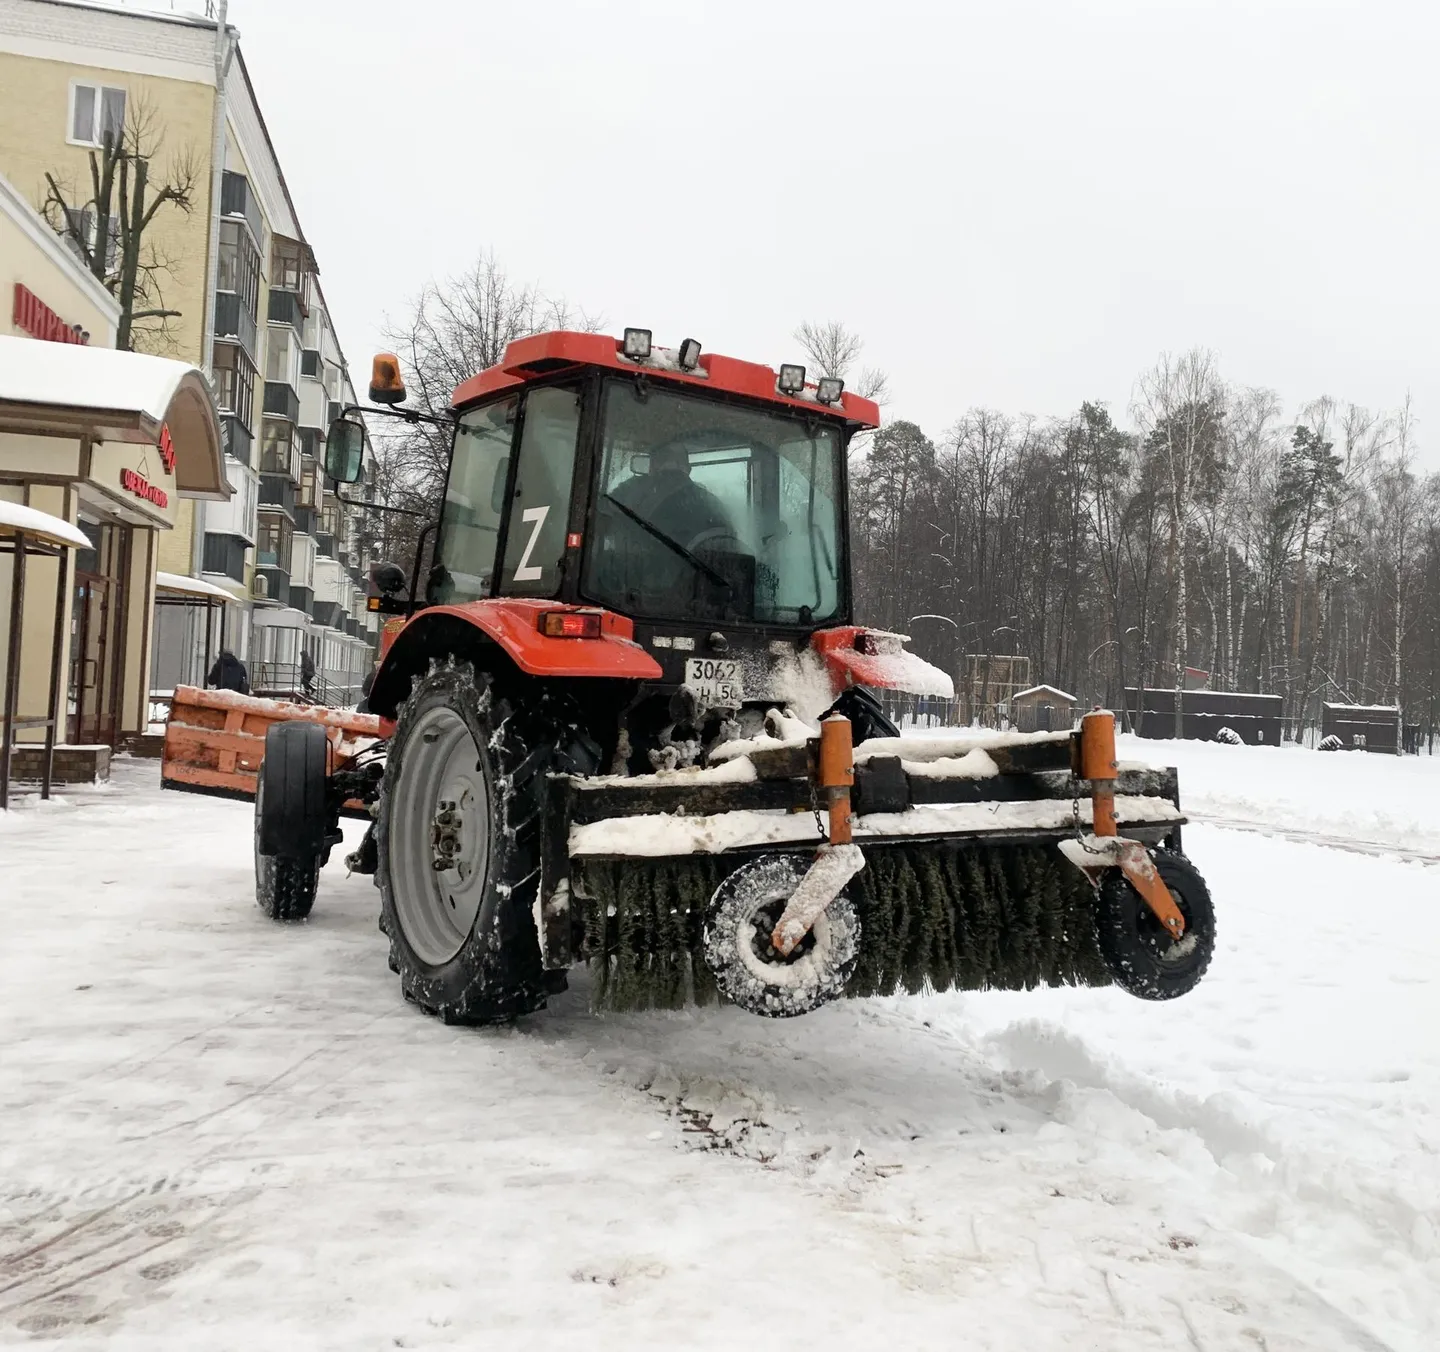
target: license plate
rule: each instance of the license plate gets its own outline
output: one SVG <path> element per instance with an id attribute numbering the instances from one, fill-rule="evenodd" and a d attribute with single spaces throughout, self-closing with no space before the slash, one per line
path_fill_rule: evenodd
<path id="1" fill-rule="evenodd" d="M 743 703 L 744 695 L 740 661 L 733 659 L 717 659 L 691 658 L 686 660 L 685 686 L 697 695 L 701 704 L 707 707 L 738 706 Z"/>

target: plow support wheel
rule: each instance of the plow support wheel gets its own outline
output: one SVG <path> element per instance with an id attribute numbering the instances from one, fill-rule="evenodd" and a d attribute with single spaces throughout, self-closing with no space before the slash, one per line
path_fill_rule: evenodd
<path id="1" fill-rule="evenodd" d="M 1087 714 L 1080 724 L 1078 764 L 1079 777 L 1090 781 L 1093 807 L 1093 835 L 1078 842 L 1063 842 L 1062 849 L 1069 859 L 1094 879 L 1107 867 L 1119 867 L 1135 889 L 1174 940 L 1185 935 L 1185 919 L 1143 843 L 1119 837 L 1114 812 L 1114 787 L 1118 772 L 1114 715 L 1106 710 Z"/>

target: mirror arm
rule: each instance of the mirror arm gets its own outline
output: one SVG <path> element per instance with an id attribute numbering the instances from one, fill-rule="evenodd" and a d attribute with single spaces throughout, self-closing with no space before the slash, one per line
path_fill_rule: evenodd
<path id="1" fill-rule="evenodd" d="M 363 500 L 348 498 L 336 491 L 334 495 L 342 503 L 354 507 L 377 512 L 398 514 L 416 517 L 425 517 L 430 515 L 426 512 L 366 502 Z"/>
<path id="2" fill-rule="evenodd" d="M 397 418 L 413 425 L 422 423 L 438 427 L 449 427 L 455 420 L 454 414 L 434 415 L 417 410 L 394 407 L 349 405 L 343 407 L 339 416 L 344 419 L 349 414 L 376 415 Z"/>

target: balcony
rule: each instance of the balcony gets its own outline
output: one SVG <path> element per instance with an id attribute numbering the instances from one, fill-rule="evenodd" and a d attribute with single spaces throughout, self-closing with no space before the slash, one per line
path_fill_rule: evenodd
<path id="1" fill-rule="evenodd" d="M 254 437 L 252 432 L 242 424 L 236 415 L 227 414 L 220 417 L 225 452 L 234 459 L 247 466 L 252 464 L 253 446 Z"/>
<path id="2" fill-rule="evenodd" d="M 204 538 L 203 571 L 225 576 L 243 584 L 245 577 L 245 557 L 249 542 L 237 536 L 207 533 Z"/>
<path id="3" fill-rule="evenodd" d="M 241 347 L 253 363 L 256 359 L 257 343 L 257 325 L 254 316 L 249 314 L 238 292 L 216 291 L 215 296 L 215 336 L 217 340 L 233 341 Z"/>
<path id="4" fill-rule="evenodd" d="M 312 509 L 297 505 L 294 510 L 293 515 L 296 532 L 309 536 L 314 534 L 317 513 Z"/>
<path id="5" fill-rule="evenodd" d="M 313 615 L 314 603 L 312 590 L 296 585 L 291 585 L 289 589 L 288 604 L 294 609 L 300 610 L 307 615 Z"/>
<path id="6" fill-rule="evenodd" d="M 263 566 L 257 569 L 258 575 L 264 577 L 268 585 L 267 599 L 284 606 L 289 604 L 290 598 L 289 573 L 276 567 Z"/>
<path id="7" fill-rule="evenodd" d="M 285 418 L 292 424 L 298 423 L 300 416 L 300 402 L 298 394 L 291 386 L 283 382 L 266 380 L 263 409 L 266 414 L 271 414 Z"/>
<path id="8" fill-rule="evenodd" d="M 335 626 L 336 617 L 342 614 L 338 602 L 317 600 L 312 603 L 312 616 L 316 623 L 323 626 Z"/>
<path id="9" fill-rule="evenodd" d="M 316 380 L 323 380 L 323 362 L 320 351 L 316 349 L 303 349 L 301 356 L 301 375 Z"/>
<path id="10" fill-rule="evenodd" d="M 229 217 L 238 217 L 246 221 L 258 250 L 263 252 L 265 241 L 265 226 L 259 205 L 244 175 L 227 170 L 223 175 L 221 199 L 221 215 Z"/>
<path id="11" fill-rule="evenodd" d="M 259 488 L 258 503 L 261 508 L 277 508 L 282 511 L 294 522 L 296 518 L 296 485 L 289 479 L 281 476 L 281 472 L 263 472 L 263 466 Z"/>
<path id="12" fill-rule="evenodd" d="M 267 312 L 267 320 L 272 323 L 288 324 L 298 333 L 302 332 L 305 316 L 303 302 L 299 293 L 273 286 L 269 292 Z"/>

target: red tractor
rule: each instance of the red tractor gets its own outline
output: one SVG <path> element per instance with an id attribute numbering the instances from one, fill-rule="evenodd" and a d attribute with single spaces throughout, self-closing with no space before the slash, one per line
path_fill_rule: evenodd
<path id="1" fill-rule="evenodd" d="M 319 718 L 277 721 L 249 752 L 231 742 L 230 769 L 256 775 L 257 895 L 276 919 L 305 917 L 344 811 L 374 818 L 350 867 L 374 874 L 392 963 L 407 998 L 452 1023 L 502 1020 L 541 1007 L 576 962 L 591 966 L 596 1003 L 631 1008 L 724 997 L 762 1015 L 799 1014 L 843 993 L 1116 982 L 1144 998 L 1170 998 L 1193 987 L 1212 956 L 1214 920 L 1206 885 L 1179 850 L 1180 812 L 1174 771 L 1117 767 L 1111 715 L 1089 715 L 1079 733 L 902 736 L 872 692 L 880 688 L 948 696 L 949 678 L 904 648 L 904 638 L 855 625 L 850 582 L 846 466 L 850 438 L 878 425 L 878 408 L 833 380 L 704 353 L 693 339 L 670 351 L 630 328 L 620 338 L 556 331 L 523 339 L 453 393 L 450 473 L 423 593 L 393 565 L 375 569 L 371 609 L 406 618 L 384 652 L 367 696 L 376 742 L 345 742 Z M 329 430 L 325 472 L 341 485 L 359 477 L 367 439 L 362 411 L 410 418 L 397 360 L 376 358 L 369 410 L 347 409 Z"/>

